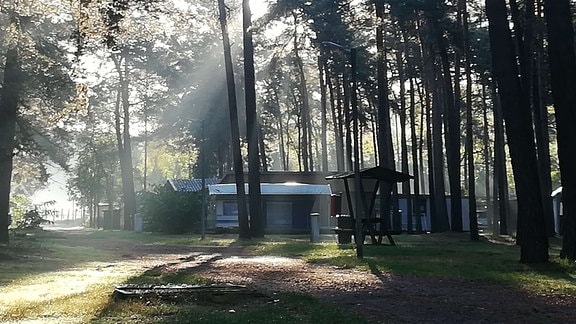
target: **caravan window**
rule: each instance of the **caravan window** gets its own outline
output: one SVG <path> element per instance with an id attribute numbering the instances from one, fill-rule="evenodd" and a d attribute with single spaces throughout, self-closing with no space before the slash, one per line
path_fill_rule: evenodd
<path id="1" fill-rule="evenodd" d="M 238 206 L 236 202 L 223 202 L 223 215 L 229 216 L 233 215 L 237 216 L 238 214 Z"/>
<path id="2" fill-rule="evenodd" d="M 272 201 L 266 203 L 266 207 L 267 221 L 268 227 L 274 228 L 283 227 L 292 227 L 292 202 L 270 202 Z"/>

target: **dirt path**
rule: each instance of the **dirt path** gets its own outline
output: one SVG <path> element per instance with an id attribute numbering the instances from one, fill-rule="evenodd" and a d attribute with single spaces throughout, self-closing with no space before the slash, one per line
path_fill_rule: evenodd
<path id="1" fill-rule="evenodd" d="M 145 270 L 155 267 L 167 272 L 189 272 L 201 275 L 216 281 L 247 285 L 271 296 L 278 292 L 301 292 L 310 294 L 322 300 L 363 314 L 373 322 L 402 323 L 566 323 L 576 322 L 576 301 L 573 297 L 554 294 L 532 294 L 514 287 L 483 283 L 478 281 L 391 275 L 392 274 L 338 268 L 332 266 L 307 263 L 299 259 L 280 257 L 251 255 L 243 247 L 220 247 L 138 244 L 117 241 L 87 240 L 69 240 L 75 244 L 87 245 L 102 250 L 116 252 L 127 261 L 136 262 Z"/>

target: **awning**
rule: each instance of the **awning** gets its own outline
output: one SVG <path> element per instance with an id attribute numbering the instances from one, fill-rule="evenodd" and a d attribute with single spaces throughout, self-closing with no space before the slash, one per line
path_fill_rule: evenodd
<path id="1" fill-rule="evenodd" d="M 291 182 L 286 183 L 261 183 L 260 187 L 262 195 L 331 195 L 331 190 L 329 185 L 306 184 Z M 232 183 L 233 184 L 218 184 L 208 186 L 210 195 L 236 195 L 236 184 Z M 249 192 L 249 187 L 247 183 L 245 183 L 245 190 L 248 195 Z"/>
<path id="2" fill-rule="evenodd" d="M 413 176 L 380 166 L 360 170 L 359 172 L 361 179 L 374 179 L 384 181 L 389 183 L 404 182 L 414 178 Z M 328 180 L 341 179 L 353 178 L 355 174 L 353 171 L 332 175 L 325 178 Z"/>

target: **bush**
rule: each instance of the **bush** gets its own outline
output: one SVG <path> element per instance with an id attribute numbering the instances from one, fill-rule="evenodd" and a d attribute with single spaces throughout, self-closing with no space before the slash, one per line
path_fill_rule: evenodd
<path id="1" fill-rule="evenodd" d="M 158 188 L 153 192 L 146 192 L 141 194 L 140 198 L 139 211 L 143 217 L 144 221 L 144 230 L 154 232 L 158 232 L 170 234 L 180 234 L 199 231 L 201 226 L 201 204 L 202 192 L 187 193 L 168 191 L 162 188 Z"/>
<path id="2" fill-rule="evenodd" d="M 16 221 L 16 227 L 19 229 L 35 229 L 40 228 L 40 225 L 45 224 L 51 224 L 52 222 L 42 216 L 38 210 L 39 209 L 32 209 L 34 210 L 29 210 L 21 217 Z"/>

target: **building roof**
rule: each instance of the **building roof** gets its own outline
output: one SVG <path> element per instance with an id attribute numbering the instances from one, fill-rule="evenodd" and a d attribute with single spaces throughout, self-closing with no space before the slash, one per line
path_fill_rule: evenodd
<path id="1" fill-rule="evenodd" d="M 264 195 L 331 195 L 331 190 L 329 185 L 323 185 L 307 184 L 292 182 L 287 182 L 285 183 L 261 183 L 261 194 Z M 236 184 L 217 184 L 208 186 L 210 195 L 236 195 Z M 249 186 L 245 182 L 245 188 L 247 195 L 249 192 Z"/>
<path id="2" fill-rule="evenodd" d="M 169 186 L 173 191 L 180 192 L 196 192 L 202 190 L 202 179 L 168 179 L 167 182 Z M 220 179 L 212 178 L 206 178 L 205 181 L 205 185 L 207 186 L 218 183 Z"/>
<path id="3" fill-rule="evenodd" d="M 360 170 L 359 172 L 362 179 L 373 179 L 380 180 L 391 183 L 403 182 L 413 179 L 413 176 L 380 166 Z M 354 172 L 345 172 L 326 177 L 327 180 L 342 179 L 353 178 L 355 174 Z"/>

